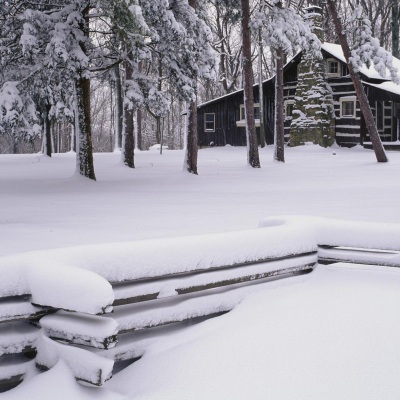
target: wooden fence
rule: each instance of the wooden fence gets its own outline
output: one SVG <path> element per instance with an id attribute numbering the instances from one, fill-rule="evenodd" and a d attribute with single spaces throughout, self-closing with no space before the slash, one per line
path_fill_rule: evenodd
<path id="1" fill-rule="evenodd" d="M 344 247 L 345 243 L 316 243 L 314 248 L 299 245 L 299 252 L 293 252 L 293 246 L 288 246 L 288 251 L 272 257 L 267 256 L 272 252 L 266 251 L 265 256 L 228 264 L 221 263 L 198 269 L 195 263 L 184 271 L 149 277 L 147 273 L 132 280 L 110 281 L 114 296 L 113 307 L 104 307 L 102 313 L 91 313 L 60 306 L 56 301 L 52 304 L 33 304 L 31 293 L 0 298 L 0 389 L 5 390 L 14 387 L 21 381 L 28 370 L 34 366 L 44 370 L 53 367 L 59 359 L 63 359 L 78 380 L 100 385 L 112 377 L 113 372 L 120 361 L 135 360 L 141 357 L 148 344 L 168 332 L 181 328 L 187 324 L 223 314 L 234 308 L 245 296 L 263 289 L 272 280 L 311 272 L 318 263 L 346 262 L 400 267 L 400 240 L 398 250 L 382 248 L 382 240 L 377 240 L 376 248 L 369 242 L 367 248 L 357 247 Z M 215 237 L 225 242 L 224 251 L 229 251 L 225 233 Z M 177 241 L 176 248 L 184 256 L 185 251 Z M 232 241 L 232 246 L 236 246 L 238 242 Z M 262 232 L 265 228 L 257 230 Z"/>

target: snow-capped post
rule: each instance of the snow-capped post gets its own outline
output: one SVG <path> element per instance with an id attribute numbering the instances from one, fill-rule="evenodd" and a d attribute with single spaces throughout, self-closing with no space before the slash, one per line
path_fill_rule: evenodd
<path id="1" fill-rule="evenodd" d="M 383 146 L 380 139 L 370 107 L 359 76 L 355 70 L 352 60 L 352 56 L 345 31 L 337 12 L 334 0 L 327 0 L 328 8 L 334 23 L 336 33 L 338 36 L 349 70 L 350 75 L 356 91 L 357 98 L 360 104 L 360 108 L 365 120 L 367 130 L 370 137 L 375 154 L 378 162 L 387 162 L 388 160 Z"/>
<path id="2" fill-rule="evenodd" d="M 255 127 L 254 108 L 253 85 L 253 72 L 252 67 L 251 44 L 250 19 L 250 11 L 249 0 L 241 0 L 242 14 L 241 20 L 242 32 L 243 55 L 242 62 L 244 85 L 244 103 L 246 126 L 247 147 L 248 153 L 248 162 L 251 167 L 256 168 L 260 168 L 260 164 L 257 139 Z"/>

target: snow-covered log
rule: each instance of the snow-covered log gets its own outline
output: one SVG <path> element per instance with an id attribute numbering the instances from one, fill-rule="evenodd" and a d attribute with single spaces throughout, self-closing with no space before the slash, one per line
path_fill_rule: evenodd
<path id="1" fill-rule="evenodd" d="M 117 342 L 117 324 L 113 318 L 103 318 L 99 316 L 86 315 L 77 313 L 70 313 L 62 311 L 43 317 L 40 321 L 40 325 L 47 336 L 53 339 L 79 345 L 85 345 L 91 347 L 108 349 L 114 347 Z"/>
<path id="2" fill-rule="evenodd" d="M 65 362 L 76 379 L 99 386 L 111 378 L 114 363 L 113 360 L 107 359 L 91 352 L 80 348 L 65 345 L 52 340 L 43 335 L 38 338 L 37 349 L 38 353 L 35 362 L 40 369 L 49 369 L 56 365 L 60 359 Z"/>

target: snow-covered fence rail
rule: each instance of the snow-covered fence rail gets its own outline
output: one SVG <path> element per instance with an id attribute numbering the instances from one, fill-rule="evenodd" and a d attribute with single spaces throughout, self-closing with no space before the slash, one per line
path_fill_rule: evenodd
<path id="1" fill-rule="evenodd" d="M 260 223 L 260 227 L 277 226 L 275 225 L 289 226 L 294 223 L 298 224 L 302 224 L 313 230 L 315 235 L 315 240 L 318 245 L 318 262 L 321 264 L 327 264 L 337 262 L 342 262 L 369 265 L 373 265 L 393 267 L 400 267 L 400 228 L 399 224 L 362 222 L 356 221 L 340 221 L 322 218 L 310 217 L 276 217 L 268 218 Z"/>
<path id="2" fill-rule="evenodd" d="M 136 358 L 142 355 L 144 342 L 162 331 L 158 327 L 222 314 L 232 309 L 248 294 L 259 289 L 261 283 L 277 276 L 289 276 L 311 270 L 316 262 L 317 245 L 302 231 L 276 227 L 271 229 L 255 229 L 246 231 L 178 238 L 141 241 L 131 243 L 91 246 L 34 253 L 0 259 L 0 269 L 4 278 L 0 283 L 0 302 L 4 307 L 4 321 L 0 326 L 0 330 L 13 332 L 16 326 L 7 321 L 18 318 L 23 334 L 19 339 L 14 335 L 13 355 L 0 383 L 9 384 L 17 383 L 33 365 L 46 369 L 52 367 L 62 358 L 77 379 L 100 385 L 112 376 L 114 361 Z M 34 360 L 22 362 L 25 347 L 38 352 Z M 12 297 L 21 301 L 19 308 L 8 301 Z M 0 346 L 5 347 L 4 335 L 0 335 Z"/>
<path id="3" fill-rule="evenodd" d="M 338 260 L 400 266 L 395 259 L 400 248 L 400 227 L 395 225 L 353 223 L 305 217 L 275 218 L 261 221 L 262 229 L 189 237 L 142 241 L 49 251 L 0 259 L 0 268 L 3 278 L 0 282 L 0 384 L 11 385 L 20 381 L 25 373 L 35 365 L 43 369 L 51 368 L 62 358 L 77 379 L 100 385 L 111 377 L 115 361 L 140 358 L 149 342 L 164 334 L 165 330 L 178 329 L 184 322 L 207 318 L 227 312 L 236 306 L 247 295 L 263 288 L 263 284 L 276 277 L 286 277 L 310 271 L 318 261 L 328 262 Z M 35 350 L 37 354 L 34 360 L 25 359 L 23 354 L 32 354 Z M 339 245 L 359 249 L 355 250 L 336 250 Z"/>

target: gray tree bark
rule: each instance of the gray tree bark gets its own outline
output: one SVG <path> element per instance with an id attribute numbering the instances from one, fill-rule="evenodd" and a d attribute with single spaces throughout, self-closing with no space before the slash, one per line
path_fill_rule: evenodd
<path id="1" fill-rule="evenodd" d="M 283 64 L 284 53 L 282 48 L 276 49 L 276 71 L 275 94 L 275 151 L 274 156 L 275 160 L 281 162 L 285 162 L 284 153 L 284 113 L 283 106 L 284 102 L 283 83 Z"/>
<path id="2" fill-rule="evenodd" d="M 347 39 L 346 34 L 336 10 L 335 2 L 332 0 L 328 0 L 327 4 L 335 26 L 336 33 L 338 36 L 349 70 L 350 75 L 355 88 L 356 93 L 360 106 L 361 111 L 364 117 L 367 130 L 370 137 L 375 154 L 378 162 L 387 162 L 388 160 L 376 127 L 374 119 L 365 93 L 359 75 L 355 72 L 353 67 L 349 60 L 351 56 L 350 50 Z"/>
<path id="3" fill-rule="evenodd" d="M 400 58 L 399 32 L 400 18 L 400 14 L 399 1 L 397 0 L 392 0 L 391 8 L 392 14 L 392 52 L 394 57 Z"/>
<path id="4" fill-rule="evenodd" d="M 187 138 L 186 161 L 186 170 L 190 173 L 198 175 L 197 167 L 198 155 L 198 143 L 197 120 L 197 89 L 194 98 L 190 102 L 188 108 L 188 123 Z M 196 9 L 196 0 L 189 0 L 189 4 L 192 8 Z"/>
<path id="5" fill-rule="evenodd" d="M 115 99 L 116 103 L 115 112 L 116 113 L 115 118 L 115 146 L 118 150 L 122 148 L 122 143 L 123 121 L 123 115 L 124 111 L 123 106 L 123 102 L 122 85 L 120 72 L 119 65 L 114 66 L 115 84 Z"/>
<path id="6" fill-rule="evenodd" d="M 51 106 L 47 104 L 43 107 L 45 108 L 44 124 L 45 130 L 44 135 L 45 133 L 45 146 L 44 151 L 47 156 L 50 157 L 52 156 L 52 151 L 51 130 L 51 123 L 49 118 L 49 114 L 51 107 Z"/>
<path id="7" fill-rule="evenodd" d="M 93 156 L 91 126 L 90 87 L 90 81 L 82 72 L 76 81 L 77 110 L 78 114 L 79 138 L 79 150 L 77 155 L 78 159 L 78 168 L 80 174 L 91 179 L 96 180 L 94 169 Z M 84 20 L 80 25 L 80 28 L 85 36 L 89 37 L 89 4 L 83 12 Z M 80 43 L 82 51 L 86 54 L 85 43 Z"/>
<path id="8" fill-rule="evenodd" d="M 131 168 L 135 168 L 134 161 L 134 111 L 125 106 L 124 113 L 124 118 L 123 131 L 124 139 L 123 160 L 125 165 Z M 125 69 L 126 79 L 132 79 L 133 71 L 132 67 L 129 61 L 125 61 Z"/>
<path id="9" fill-rule="evenodd" d="M 254 80 L 253 76 L 251 52 L 250 12 L 249 0 L 241 0 L 242 16 L 241 20 L 242 32 L 243 56 L 243 65 L 244 91 L 244 103 L 246 123 L 247 148 L 248 152 L 248 162 L 251 167 L 256 168 L 260 168 L 260 164 L 257 139 L 255 127 L 254 108 L 253 86 Z"/>

